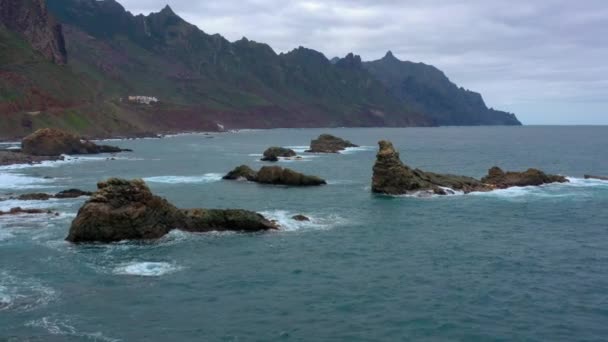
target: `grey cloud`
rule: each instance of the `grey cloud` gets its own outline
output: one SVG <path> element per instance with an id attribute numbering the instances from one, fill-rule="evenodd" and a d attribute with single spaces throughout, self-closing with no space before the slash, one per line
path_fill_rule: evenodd
<path id="1" fill-rule="evenodd" d="M 445 71 L 452 80 L 465 87 L 481 92 L 490 106 L 516 111 L 524 122 L 561 122 L 552 116 L 553 106 L 542 106 L 543 103 L 560 104 L 562 111 L 570 105 L 583 124 L 587 118 L 578 109 L 581 102 L 605 103 L 593 106 L 589 114 L 595 122 L 608 123 L 608 67 L 605 61 L 608 61 L 608 8 L 603 0 L 570 1 L 565 0 L 513 1 L 485 0 L 457 0 L 453 1 L 427 0 L 394 1 L 390 0 L 227 0 L 221 1 L 165 0 L 122 0 L 121 4 L 134 13 L 148 13 L 160 10 L 167 2 L 181 16 L 208 33 L 219 33 L 233 41 L 245 36 L 253 40 L 267 43 L 278 52 L 285 52 L 301 45 L 321 51 L 329 57 L 343 56 L 349 52 L 355 52 L 367 60 L 379 58 L 390 49 L 401 59 L 432 64 Z"/>

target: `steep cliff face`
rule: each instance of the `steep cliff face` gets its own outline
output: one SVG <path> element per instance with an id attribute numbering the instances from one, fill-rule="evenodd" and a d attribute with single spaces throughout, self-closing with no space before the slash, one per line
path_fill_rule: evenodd
<path id="1" fill-rule="evenodd" d="M 368 71 L 379 79 L 391 92 L 397 98 L 406 103 L 413 109 L 427 114 L 439 125 L 522 125 L 514 114 L 488 108 L 480 94 L 457 86 L 440 70 L 430 65 L 399 60 L 389 51 L 384 58 L 364 64 Z"/>
<path id="2" fill-rule="evenodd" d="M 0 0 L 0 23 L 10 30 L 18 33 L 38 51 L 52 61 L 58 64 L 63 64 L 67 63 L 67 54 L 61 25 L 52 18 L 47 10 L 46 4 L 45 0 Z"/>

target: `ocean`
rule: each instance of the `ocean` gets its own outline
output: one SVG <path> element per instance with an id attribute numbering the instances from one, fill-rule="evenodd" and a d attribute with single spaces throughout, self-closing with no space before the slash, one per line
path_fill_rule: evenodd
<path id="1" fill-rule="evenodd" d="M 155 192 L 182 208 L 242 208 L 258 211 L 284 225 L 282 231 L 251 234 L 225 233 L 193 234 L 175 231 L 155 242 L 124 242 L 108 245 L 72 245 L 64 241 L 70 224 L 85 199 L 51 200 L 47 202 L 0 200 L 0 211 L 13 207 L 54 209 L 61 216 L 0 216 L 0 341 L 509 341 L 601 341 L 608 337 L 608 182 L 582 179 L 584 174 L 608 175 L 608 127 L 470 127 L 379 129 L 279 129 L 216 134 L 187 134 L 158 139 L 124 140 L 104 142 L 133 150 L 109 160 L 109 156 L 79 156 L 34 166 L 0 167 L 0 195 L 40 192 L 53 193 L 73 187 L 93 191 L 97 182 L 110 177 L 143 178 Z M 425 197 L 372 195 L 370 185 L 377 141 L 391 139 L 406 164 L 426 170 L 482 177 L 494 164 L 511 171 L 533 167 L 568 177 L 571 183 L 501 190 L 490 193 Z M 259 169 L 261 153 L 269 146 L 290 146 L 303 155 L 303 160 L 281 161 L 278 165 L 326 178 L 328 186 L 299 188 L 221 181 L 221 176 L 242 163 Z M 315 155 L 303 153 L 311 139 L 327 131 L 362 146 L 334 155 Z M 299 213 L 310 217 L 312 222 L 295 222 L 289 218 Z"/>

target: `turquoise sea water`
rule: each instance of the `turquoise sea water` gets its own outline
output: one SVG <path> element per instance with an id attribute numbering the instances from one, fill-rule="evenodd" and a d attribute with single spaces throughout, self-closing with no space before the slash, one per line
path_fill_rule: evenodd
<path id="1" fill-rule="evenodd" d="M 448 341 L 601 341 L 608 333 L 608 182 L 582 180 L 583 173 L 608 175 L 608 127 L 478 127 L 466 128 L 359 129 L 246 131 L 234 134 L 176 136 L 160 140 L 115 141 L 110 143 L 136 151 L 107 161 L 105 156 L 90 156 L 34 167 L 6 167 L 0 170 L 0 193 L 53 192 L 75 187 L 93 191 L 97 181 L 113 176 L 146 179 L 153 190 L 181 207 L 242 208 L 256 210 L 284 224 L 284 231 L 260 234 L 213 233 L 200 235 L 175 232 L 157 242 L 75 246 L 64 242 L 71 221 L 85 199 L 42 202 L 2 201 L 0 211 L 14 206 L 51 208 L 62 213 L 59 217 L 22 216 L 0 218 L 0 341 L 390 341 L 413 340 Z M 371 171 L 379 139 L 391 139 L 407 164 L 432 171 L 481 177 L 494 164 L 513 171 L 534 167 L 571 177 L 570 184 L 505 190 L 492 193 L 425 198 L 373 196 L 370 192 Z M 334 133 L 362 146 L 339 155 L 305 155 L 303 161 L 282 161 L 280 165 L 326 178 L 330 184 L 319 188 L 286 188 L 220 180 L 222 174 L 243 163 L 257 168 L 264 164 L 257 161 L 265 148 L 273 145 L 292 146 L 302 152 L 312 138 L 323 132 Z M 311 223 L 294 223 L 288 218 L 299 213 L 312 217 Z"/>

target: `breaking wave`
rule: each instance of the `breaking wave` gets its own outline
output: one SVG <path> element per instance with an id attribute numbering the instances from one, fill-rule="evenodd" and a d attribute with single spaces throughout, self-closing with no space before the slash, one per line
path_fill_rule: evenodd
<path id="1" fill-rule="evenodd" d="M 78 331 L 72 324 L 71 320 L 67 319 L 61 319 L 50 317 L 43 317 L 43 318 L 26 323 L 26 326 L 43 329 L 53 335 L 69 336 L 82 338 L 93 341 L 113 342 L 117 342 L 121 340 L 105 336 L 103 333 L 99 332 L 90 333 Z"/>
<path id="2" fill-rule="evenodd" d="M 0 189 L 18 190 L 19 189 L 32 189 L 48 187 L 53 181 L 52 179 L 46 179 L 38 177 L 33 177 L 15 173 L 0 173 Z"/>
<path id="3" fill-rule="evenodd" d="M 298 213 L 289 212 L 284 210 L 273 210 L 260 213 L 270 220 L 276 221 L 280 225 L 281 231 L 286 231 L 290 232 L 304 230 L 324 230 L 329 229 L 346 224 L 347 222 L 345 219 L 337 215 L 320 216 L 314 215 L 306 215 L 311 221 L 298 221 L 293 219 L 293 216 L 298 215 Z"/>
<path id="4" fill-rule="evenodd" d="M 194 183 L 210 183 L 214 182 L 221 181 L 223 176 L 222 174 L 214 173 L 210 173 L 200 176 L 164 176 L 148 177 L 143 179 L 147 182 L 154 183 L 171 184 Z"/>
<path id="5" fill-rule="evenodd" d="M 377 150 L 377 147 L 373 146 L 361 146 L 357 147 L 349 147 L 345 149 L 346 150 L 339 152 L 342 154 L 352 154 L 360 152 L 375 151 Z"/>
<path id="6" fill-rule="evenodd" d="M 27 311 L 46 305 L 52 301 L 57 297 L 56 290 L 44 285 L 36 279 L 23 279 L 2 271 L 0 274 L 0 311 L 10 310 Z"/>
<path id="7" fill-rule="evenodd" d="M 179 271 L 181 267 L 170 263 L 164 262 L 133 262 L 126 264 L 122 265 L 114 269 L 114 274 L 125 275 L 139 276 L 146 277 L 156 277 L 172 273 Z"/>

